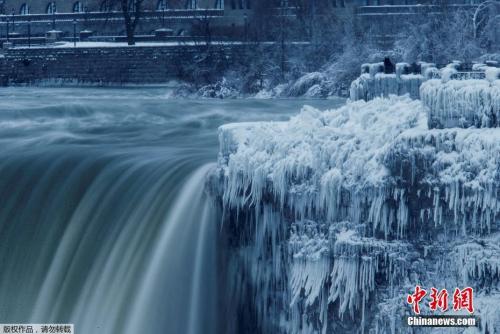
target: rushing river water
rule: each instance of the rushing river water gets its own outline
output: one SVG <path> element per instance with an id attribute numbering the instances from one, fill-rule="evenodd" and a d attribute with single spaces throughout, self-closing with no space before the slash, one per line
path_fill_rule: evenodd
<path id="1" fill-rule="evenodd" d="M 340 101 L 258 100 L 168 100 L 164 89 L 61 89 L 9 88 L 0 91 L 0 323 L 75 323 L 77 334 L 178 333 L 216 333 L 217 296 L 225 292 L 217 289 L 217 214 L 203 192 L 204 177 L 218 156 L 217 127 L 223 123 L 260 120 L 283 120 L 296 113 L 304 103 L 323 108 L 338 106 Z"/>

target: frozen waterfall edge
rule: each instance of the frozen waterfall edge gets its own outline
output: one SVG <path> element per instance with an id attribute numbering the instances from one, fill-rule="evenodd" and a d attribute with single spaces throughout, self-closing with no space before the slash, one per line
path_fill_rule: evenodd
<path id="1" fill-rule="evenodd" d="M 401 331 L 401 317 L 409 310 L 403 299 L 415 284 L 452 289 L 467 283 L 477 290 L 477 310 L 482 319 L 481 331 L 500 331 L 500 319 L 493 310 L 500 301 L 500 231 L 500 129 L 427 129 L 427 111 L 420 101 L 404 97 L 392 97 L 352 102 L 341 108 L 324 112 L 306 107 L 288 122 L 227 124 L 219 129 L 220 150 L 217 169 L 209 178 L 208 187 L 223 211 L 223 232 L 227 238 L 227 257 L 230 279 L 229 304 L 235 322 L 228 324 L 228 332 L 338 333 L 351 332 L 397 333 Z"/>

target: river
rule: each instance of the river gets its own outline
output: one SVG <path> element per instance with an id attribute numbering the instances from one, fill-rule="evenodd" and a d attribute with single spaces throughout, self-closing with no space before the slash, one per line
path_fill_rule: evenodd
<path id="1" fill-rule="evenodd" d="M 217 333 L 217 299 L 224 291 L 217 288 L 217 214 L 203 192 L 204 176 L 214 165 L 218 152 L 217 127 L 225 123 L 262 120 L 286 120 L 305 103 L 323 109 L 339 106 L 342 100 L 170 100 L 164 88 L 2 88 L 0 95 L 0 323 L 74 323 L 78 334 L 187 333 Z"/>

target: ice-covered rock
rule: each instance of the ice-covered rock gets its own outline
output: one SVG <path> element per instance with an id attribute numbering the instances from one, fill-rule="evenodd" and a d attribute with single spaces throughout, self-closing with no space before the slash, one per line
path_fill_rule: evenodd
<path id="1" fill-rule="evenodd" d="M 304 97 L 313 98 L 320 98 L 326 96 L 325 91 L 323 88 L 320 84 L 316 84 L 309 88 L 307 92 L 304 95 Z"/>
<path id="2" fill-rule="evenodd" d="M 222 80 L 214 84 L 210 84 L 202 87 L 198 90 L 197 95 L 204 98 L 218 98 L 222 99 L 233 98 L 240 96 L 237 90 L 229 84 L 229 82 L 223 77 Z"/>
<path id="3" fill-rule="evenodd" d="M 290 282 L 291 298 L 290 304 L 292 308 L 302 303 L 305 308 L 313 306 L 319 300 L 328 297 L 323 292 L 327 280 L 330 272 L 330 244 L 328 226 L 325 224 L 319 224 L 313 221 L 299 221 L 292 224 L 290 231 L 290 235 L 288 244 L 291 257 Z"/>
<path id="4" fill-rule="evenodd" d="M 420 86 L 424 80 L 423 76 L 419 74 L 402 74 L 399 76 L 396 74 L 389 74 L 377 73 L 374 77 L 366 74 L 362 75 L 351 84 L 350 91 L 350 99 L 354 101 L 359 100 L 363 100 L 367 101 L 377 97 L 387 97 L 390 95 L 403 95 L 407 94 L 414 99 L 418 99 Z"/>
<path id="5" fill-rule="evenodd" d="M 425 127 L 425 114 L 420 102 L 406 97 L 392 97 L 388 99 L 376 99 L 368 103 L 361 101 L 348 104 L 340 109 L 323 112 L 306 106 L 300 114 L 288 122 L 231 124 L 220 127 L 221 157 L 228 165 L 223 169 L 228 182 L 225 186 L 224 199 L 228 205 L 243 207 L 260 202 L 264 196 L 271 195 L 281 207 L 287 206 L 295 212 L 296 217 L 305 218 L 314 211 L 322 212 L 331 218 L 344 214 L 341 192 L 347 189 L 355 194 L 383 184 L 388 171 L 381 163 L 383 155 L 391 142 L 405 130 L 415 127 Z M 352 207 L 348 209 L 350 217 L 358 215 L 358 208 Z M 357 196 L 360 202 L 364 201 L 361 197 Z"/>
<path id="6" fill-rule="evenodd" d="M 454 250 L 456 263 L 455 266 L 459 270 L 458 274 L 462 279 L 464 284 L 472 286 L 478 289 L 485 286 L 489 288 L 500 288 L 500 234 L 497 233 L 486 238 L 471 241 L 457 245 Z"/>
<path id="7" fill-rule="evenodd" d="M 470 126 L 481 127 L 496 127 L 500 126 L 500 80 L 491 81 L 485 80 L 451 80 L 444 82 L 437 80 L 430 80 L 421 85 L 420 92 L 422 102 L 427 106 L 429 114 L 428 116 L 430 128 L 470 127 Z M 492 68 L 492 73 L 496 73 L 495 69 Z"/>
<path id="8" fill-rule="evenodd" d="M 224 212 L 224 227 L 229 235 L 232 261 L 244 274 L 236 274 L 234 309 L 241 319 L 255 323 L 254 332 L 315 333 L 367 332 L 370 327 L 378 333 L 396 333 L 404 331 L 400 318 L 409 309 L 405 302 L 406 295 L 416 284 L 452 288 L 470 284 L 475 288 L 478 315 L 483 317 L 489 333 L 500 331 L 500 316 L 492 310 L 499 295 L 498 235 L 500 226 L 500 128 L 428 129 L 427 111 L 422 103 L 407 96 L 391 96 L 368 101 L 349 102 L 341 108 L 324 112 L 305 106 L 300 114 L 285 122 L 260 122 L 223 125 L 219 131 L 220 149 L 219 166 L 212 189 Z"/>
<path id="9" fill-rule="evenodd" d="M 395 73 L 384 73 L 384 63 L 364 64 L 361 67 L 361 75 L 351 83 L 350 90 L 350 97 L 351 101 L 362 100 L 368 101 L 376 97 L 387 97 L 390 95 L 404 95 L 408 94 L 412 99 L 418 99 L 420 85 L 426 80 L 434 78 L 439 78 L 441 75 L 433 63 L 420 62 L 417 64 L 397 63 L 395 67 Z"/>
<path id="10" fill-rule="evenodd" d="M 396 66 L 396 73 L 397 77 L 399 77 L 404 74 L 409 74 L 410 72 L 411 67 L 410 64 L 406 63 L 397 63 Z"/>
<path id="11" fill-rule="evenodd" d="M 470 214 L 485 228 L 499 212 L 496 183 L 499 179 L 500 129 L 483 130 L 426 130 L 424 109 L 419 102 L 405 97 L 392 97 L 388 99 L 376 99 L 368 103 L 360 101 L 325 113 L 307 107 L 289 122 L 273 123 L 248 123 L 223 126 L 220 130 L 221 153 L 220 160 L 223 164 L 225 176 L 224 200 L 226 205 L 243 208 L 260 203 L 263 199 L 272 200 L 282 209 L 288 208 L 298 219 L 321 216 L 329 220 L 347 219 L 358 222 L 368 218 L 374 229 L 383 231 L 386 235 L 403 233 L 408 221 L 408 202 L 411 194 L 407 187 L 418 184 L 427 191 L 417 194 L 431 203 L 428 211 L 420 214 L 439 222 L 445 208 L 453 209 L 454 215 Z M 391 207 L 386 204 L 389 199 L 395 199 L 400 204 Z M 484 198 L 479 203 L 473 198 Z"/>
<path id="12" fill-rule="evenodd" d="M 361 313 L 361 326 L 365 325 L 365 312 L 368 308 L 367 304 L 376 286 L 376 274 L 381 275 L 391 285 L 401 277 L 401 273 L 408 269 L 397 260 L 406 256 L 410 245 L 399 241 L 390 242 L 374 238 L 362 237 L 353 229 L 338 229 L 337 226 L 332 226 L 333 233 L 332 242 L 334 264 L 331 273 L 331 280 L 329 300 L 332 304 L 338 302 L 338 310 L 340 319 L 347 313 L 354 319 L 356 313 Z"/>
<path id="13" fill-rule="evenodd" d="M 318 86 L 326 79 L 325 74 L 318 72 L 313 72 L 307 74 L 303 76 L 297 80 L 288 88 L 286 92 L 287 96 L 292 97 L 297 97 L 302 96 L 309 92 L 313 87 Z"/>
<path id="14" fill-rule="evenodd" d="M 500 80 L 500 68 L 490 67 L 486 67 L 488 68 L 484 68 L 486 81 L 487 80 L 493 83 L 494 81 L 499 80 Z"/>
<path id="15" fill-rule="evenodd" d="M 402 95 L 409 94 L 412 98 L 417 99 L 421 98 L 421 85 L 425 82 L 433 79 L 438 80 L 443 83 L 467 80 L 487 80 L 493 84 L 493 82 L 500 79 L 500 69 L 483 63 L 473 64 L 472 69 L 458 61 L 454 61 L 439 70 L 434 63 L 420 62 L 416 64 L 400 63 L 396 64 L 396 70 L 395 74 L 384 74 L 383 63 L 367 64 L 363 64 L 361 68 L 361 75 L 351 83 L 350 92 L 350 97 L 351 101 L 362 100 L 368 101 L 376 97 L 387 97 L 390 95 Z M 464 83 L 463 86 L 470 86 L 470 83 Z"/>
<path id="16" fill-rule="evenodd" d="M 462 234 L 496 230 L 500 213 L 500 129 L 460 129 L 430 130 L 413 129 L 400 135 L 386 155 L 386 165 L 391 171 L 391 175 L 399 175 L 400 182 L 407 185 L 408 192 L 404 195 L 419 204 L 412 206 L 416 220 L 421 226 L 429 225 L 437 228 L 450 221 Z"/>
<path id="17" fill-rule="evenodd" d="M 453 75 L 457 74 L 460 66 L 460 62 L 456 61 L 449 64 L 440 70 L 441 78 L 443 82 L 447 82 L 447 81 L 451 80 Z"/>

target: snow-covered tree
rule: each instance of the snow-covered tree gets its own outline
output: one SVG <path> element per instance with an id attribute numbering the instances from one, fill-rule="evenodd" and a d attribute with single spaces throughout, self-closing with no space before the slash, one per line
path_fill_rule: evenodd
<path id="1" fill-rule="evenodd" d="M 441 14 L 430 18 L 423 22 L 415 22 L 409 26 L 407 32 L 402 32 L 395 44 L 395 47 L 402 56 L 403 60 L 408 62 L 421 61 L 428 61 L 440 64 L 445 64 L 452 60 L 456 59 L 464 61 L 471 61 L 485 51 L 474 37 L 474 30 L 471 18 L 472 14 L 468 11 L 446 11 Z"/>
<path id="2" fill-rule="evenodd" d="M 483 45 L 490 49 L 492 45 L 496 43 L 500 43 L 498 32 L 500 28 L 500 0 L 488 0 L 482 2 L 476 9 L 473 16 L 474 37 Z"/>
<path id="3" fill-rule="evenodd" d="M 500 13 L 500 0 L 488 0 L 479 4 L 474 13 L 473 18 L 474 37 L 477 38 L 481 33 L 481 29 L 487 26 L 490 21 L 498 20 Z"/>

